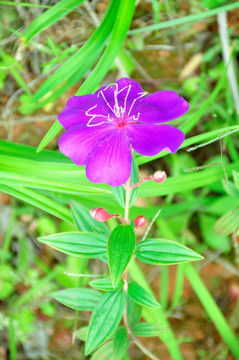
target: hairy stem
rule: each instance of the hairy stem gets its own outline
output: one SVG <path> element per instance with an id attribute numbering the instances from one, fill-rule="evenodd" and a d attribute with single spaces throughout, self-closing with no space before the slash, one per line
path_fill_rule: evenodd
<path id="1" fill-rule="evenodd" d="M 155 356 L 137 339 L 133 333 L 128 320 L 127 312 L 128 308 L 127 305 L 127 301 L 126 299 L 126 304 L 123 315 L 123 320 L 128 333 L 135 344 L 143 353 L 151 359 L 154 360 L 160 360 Z M 129 211 L 130 197 L 130 193 L 132 189 L 130 181 L 130 177 L 126 183 L 124 187 L 126 192 L 125 203 L 125 211 L 124 220 L 127 225 L 129 222 Z M 128 268 L 127 266 L 123 274 L 124 287 L 123 288 L 126 294 L 126 298 L 127 300 L 128 284 Z"/>

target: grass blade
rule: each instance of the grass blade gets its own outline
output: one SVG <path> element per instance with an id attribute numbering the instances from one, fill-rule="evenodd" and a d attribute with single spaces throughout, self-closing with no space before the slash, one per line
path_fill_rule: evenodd
<path id="1" fill-rule="evenodd" d="M 209 317 L 232 353 L 235 357 L 235 359 L 239 359 L 239 343 L 235 335 L 231 329 L 222 313 L 215 302 L 213 298 L 209 292 L 200 278 L 194 267 L 190 264 L 185 264 L 184 270 L 187 278 L 199 299 L 201 303 L 205 309 Z"/>
<path id="2" fill-rule="evenodd" d="M 48 10 L 43 13 L 38 17 L 29 25 L 25 31 L 22 36 L 22 39 L 26 45 L 35 35 L 36 35 L 59 20 L 60 19 L 65 16 L 82 3 L 85 1 L 83 0 L 62 0 L 60 1 L 59 1 L 53 6 Z"/>
<path id="3" fill-rule="evenodd" d="M 70 210 L 65 207 L 61 205 L 57 202 L 35 191 L 22 187 L 17 187 L 13 188 L 9 186 L 1 185 L 0 186 L 0 191 L 1 191 L 17 198 L 30 204 L 51 214 L 67 222 L 72 223 L 74 223 L 73 222 Z"/>
<path id="4" fill-rule="evenodd" d="M 239 3 L 237 0 L 237 2 L 223 6 L 210 10 L 187 16 L 155 24 L 149 26 L 136 29 L 129 31 L 129 34 L 134 34 L 143 32 L 159 30 L 174 27 L 174 26 L 186 24 L 192 22 L 198 22 L 209 17 L 215 16 L 216 15 L 221 12 L 226 12 L 239 8 Z"/>

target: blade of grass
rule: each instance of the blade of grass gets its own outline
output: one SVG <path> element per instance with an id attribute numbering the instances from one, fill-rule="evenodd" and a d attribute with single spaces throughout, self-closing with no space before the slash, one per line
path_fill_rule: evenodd
<path id="1" fill-rule="evenodd" d="M 73 222 L 70 210 L 65 207 L 61 205 L 57 202 L 35 191 L 22 187 L 15 187 L 13 188 L 9 186 L 1 185 L 0 186 L 0 191 L 4 192 L 32 205 L 49 213 L 67 222 L 72 223 L 74 223 Z"/>
<path id="2" fill-rule="evenodd" d="M 31 23 L 27 28 L 23 34 L 22 37 L 23 42 L 26 44 L 36 35 L 59 20 L 60 19 L 65 16 L 82 3 L 85 1 L 83 0 L 63 0 L 59 1 L 53 6 L 48 10 L 43 13 L 37 18 L 33 21 Z"/>
<path id="3" fill-rule="evenodd" d="M 185 264 L 184 270 L 187 278 L 205 310 L 224 341 L 227 345 L 230 350 L 235 357 L 235 359 L 239 359 L 239 344 L 238 340 L 227 322 L 224 316 L 211 295 L 202 281 L 199 275 L 196 271 L 192 264 Z"/>
<path id="4" fill-rule="evenodd" d="M 170 325 L 164 312 L 162 308 L 156 309 L 143 308 L 142 316 L 147 322 L 158 323 L 165 327 L 165 332 L 160 333 L 159 337 L 164 344 L 167 348 L 173 360 L 182 360 L 183 358 L 179 349 L 177 340 L 175 338 L 173 332 L 170 328 Z M 132 280 L 136 282 L 146 290 L 150 295 L 155 296 L 144 275 L 140 268 L 135 261 L 132 261 L 129 266 L 129 272 Z"/>
<path id="5" fill-rule="evenodd" d="M 222 180 L 224 177 L 224 172 L 222 166 L 214 166 L 200 171 L 196 171 L 177 177 L 169 178 L 164 182 L 159 185 L 155 182 L 149 181 L 141 185 L 139 189 L 139 197 L 157 196 L 161 196 L 168 195 L 172 193 L 177 193 L 191 190 L 208 186 Z M 230 177 L 232 170 L 239 170 L 239 162 L 225 165 L 226 172 Z"/>
<path id="6" fill-rule="evenodd" d="M 56 191 L 73 194 L 73 193 L 78 194 L 88 193 L 89 194 L 105 193 L 109 193 L 109 191 L 103 189 L 95 188 L 94 187 L 75 184 L 69 184 L 68 182 L 56 181 L 46 178 L 41 178 L 38 176 L 32 176 L 19 174 L 7 171 L 0 171 L 0 184 L 14 186 L 21 186 L 39 189 L 43 189 L 47 190 Z"/>
<path id="7" fill-rule="evenodd" d="M 13 320 L 14 319 L 10 318 L 9 323 L 8 333 L 9 341 L 10 359 L 11 360 L 17 360 L 17 342 L 14 325 Z"/>
<path id="8" fill-rule="evenodd" d="M 239 8 L 239 3 L 237 0 L 237 2 L 219 7 L 218 7 L 214 9 L 210 10 L 187 16 L 176 19 L 171 20 L 155 24 L 137 29 L 130 30 L 128 34 L 134 34 L 144 32 L 159 30 L 173 27 L 174 26 L 185 24 L 191 22 L 199 22 L 206 18 L 214 16 L 221 12 L 226 12 Z"/>
<path id="9" fill-rule="evenodd" d="M 11 213 L 6 233 L 5 238 L 3 245 L 1 256 L 1 262 L 3 263 L 7 260 L 7 256 L 11 245 L 12 237 L 12 233 L 14 224 L 16 219 L 16 215 L 14 205 L 14 203 L 13 202 L 11 209 Z"/>
<path id="10" fill-rule="evenodd" d="M 108 39 L 115 21 L 119 4 L 119 0 L 112 0 L 109 5 L 106 13 L 103 20 L 100 25 L 95 31 L 88 41 L 72 56 L 43 83 L 33 96 L 33 102 L 37 101 L 43 96 L 44 96 L 65 80 L 78 71 L 82 66 L 83 63 L 84 73 L 90 68 L 92 62 L 91 57 L 93 58 L 93 63 L 96 61 L 99 55 L 102 51 Z M 79 80 L 79 76 L 77 81 Z"/>
<path id="11" fill-rule="evenodd" d="M 127 3 L 121 0 L 117 14 L 117 20 L 114 25 L 108 46 L 97 64 L 93 70 L 77 92 L 76 94 L 77 96 L 86 94 L 94 91 L 96 87 L 102 80 L 107 73 L 114 61 L 122 45 L 125 38 L 133 16 L 135 5 L 135 0 L 130 0 Z M 51 140 L 56 134 L 56 130 L 52 133 L 50 128 L 47 134 L 48 140 Z M 44 137 L 40 145 L 40 149 L 47 145 Z"/>

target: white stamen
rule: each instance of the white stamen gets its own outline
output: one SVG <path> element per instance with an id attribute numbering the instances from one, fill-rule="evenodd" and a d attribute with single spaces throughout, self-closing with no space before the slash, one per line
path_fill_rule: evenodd
<path id="1" fill-rule="evenodd" d="M 141 95 L 137 98 L 135 99 L 134 99 L 131 105 L 130 109 L 128 113 L 128 117 L 129 116 L 131 111 L 132 111 L 133 105 L 134 107 L 135 102 L 147 94 L 149 92 L 145 92 L 141 93 L 137 93 Z"/>
<path id="2" fill-rule="evenodd" d="M 88 112 L 97 107 L 97 105 L 96 105 L 92 107 L 85 112 L 86 116 L 91 116 L 91 119 L 88 121 L 87 126 L 97 126 L 107 122 L 103 121 L 99 123 L 97 123 L 91 124 L 91 122 L 97 117 L 106 118 L 108 122 L 113 120 L 111 119 L 109 113 L 106 117 L 106 115 L 98 114 L 91 114 Z"/>

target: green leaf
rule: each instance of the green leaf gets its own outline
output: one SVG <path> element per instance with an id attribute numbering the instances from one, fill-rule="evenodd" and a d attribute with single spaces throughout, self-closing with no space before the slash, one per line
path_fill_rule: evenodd
<path id="1" fill-rule="evenodd" d="M 113 341 L 112 339 L 108 339 L 108 341 L 106 342 L 101 346 L 91 355 L 90 360 L 97 360 L 102 359 L 107 360 L 114 359 L 113 345 Z"/>
<path id="2" fill-rule="evenodd" d="M 96 234 L 89 232 L 67 232 L 65 233 L 60 233 L 38 238 L 39 241 L 48 245 L 49 246 L 69 255 L 85 257 L 86 258 L 96 258 L 100 257 L 106 253 L 107 241 L 106 237 L 104 235 Z"/>
<path id="3" fill-rule="evenodd" d="M 214 16 L 221 12 L 225 11 L 226 12 L 239 8 L 239 2 L 235 1 L 237 2 L 213 9 L 208 11 L 201 11 L 197 14 L 190 15 L 167 21 L 156 24 L 150 25 L 146 27 L 141 27 L 137 29 L 130 30 L 128 34 L 134 34 L 142 32 L 152 31 L 169 28 L 179 25 L 187 24 L 191 22 L 199 22 L 204 19 Z"/>
<path id="4" fill-rule="evenodd" d="M 36 191 L 22 187 L 13 187 L 2 185 L 0 185 L 0 191 L 4 192 L 30 204 L 51 214 L 69 223 L 73 223 L 70 211 L 68 209 L 57 202 L 51 199 L 46 196 L 41 194 Z"/>
<path id="5" fill-rule="evenodd" d="M 121 360 L 127 351 L 130 344 L 130 340 L 128 338 L 127 331 L 125 327 L 121 327 L 115 332 L 114 341 L 113 339 L 114 356 L 114 360 Z"/>
<path id="6" fill-rule="evenodd" d="M 231 181 L 227 181 L 223 180 L 222 182 L 224 189 L 228 195 L 229 195 L 234 198 L 239 198 L 239 190 L 237 186 L 232 182 Z"/>
<path id="7" fill-rule="evenodd" d="M 121 320 L 123 314 L 125 303 L 125 294 L 123 290 L 118 291 L 109 292 L 104 295 L 94 310 L 90 321 L 88 334 L 86 344 L 85 355 L 88 355 L 94 350 L 101 345 L 104 341 L 108 339 L 117 328 Z"/>
<path id="8" fill-rule="evenodd" d="M 198 188 L 202 188 L 220 181 L 224 176 L 224 172 L 222 166 L 214 166 L 203 170 L 191 172 L 185 175 L 175 177 L 167 178 L 164 182 L 160 184 L 150 181 L 146 182 L 140 186 L 139 191 L 139 197 L 163 196 L 174 193 L 180 193 L 187 192 L 190 190 Z M 239 170 L 239 162 L 231 163 L 232 164 L 225 165 L 225 169 L 229 177 L 233 169 L 234 170 Z"/>
<path id="9" fill-rule="evenodd" d="M 135 0 L 131 0 L 126 3 L 118 0 L 112 0 L 109 7 L 109 11 L 106 15 L 106 19 L 112 19 L 114 20 L 117 15 L 117 21 L 115 21 L 111 37 L 107 48 L 92 72 L 90 74 L 77 92 L 76 94 L 77 96 L 87 94 L 93 92 L 102 80 L 110 68 L 116 56 L 122 45 L 131 21 L 133 14 L 135 4 Z M 56 134 L 56 128 L 54 127 L 49 130 L 47 134 L 47 139 L 43 138 L 40 145 L 39 149 L 41 149 L 49 143 L 53 139 Z M 102 38 L 100 36 L 96 43 L 95 53 L 97 53 L 98 49 L 101 45 Z M 90 61 L 88 55 L 84 59 L 87 64 Z M 102 28 L 103 30 L 106 28 L 106 24 L 103 24 Z M 91 45 L 90 47 L 90 52 L 94 52 Z M 114 6 L 118 6 L 119 5 L 118 11 Z M 74 77 L 74 74 L 71 75 Z M 110 27 L 110 31 L 112 27 Z M 82 64 L 82 58 L 81 61 Z"/>
<path id="10" fill-rule="evenodd" d="M 204 7 L 211 9 L 216 8 L 216 7 L 225 3 L 228 3 L 232 0 L 202 0 L 201 2 Z"/>
<path id="11" fill-rule="evenodd" d="M 151 308 L 159 308 L 160 306 L 160 304 L 143 288 L 139 285 L 135 283 L 131 282 L 132 283 L 129 283 L 128 291 L 128 295 L 137 303 L 140 305 Z"/>
<path id="12" fill-rule="evenodd" d="M 123 186 L 119 186 L 117 187 L 112 187 L 112 190 L 115 197 L 118 202 L 121 206 L 123 208 L 125 208 L 125 200 L 126 192 Z M 139 181 L 139 176 L 138 167 L 134 155 L 132 158 L 131 181 L 131 186 L 135 184 Z M 137 196 L 138 191 L 138 187 L 137 187 L 130 192 L 130 206 L 132 206 Z"/>
<path id="13" fill-rule="evenodd" d="M 74 332 L 74 337 L 83 341 L 86 341 L 88 332 L 88 325 L 87 327 L 83 327 L 79 329 Z"/>
<path id="14" fill-rule="evenodd" d="M 58 181 L 47 178 L 43 178 L 36 176 L 20 174 L 8 171 L 0 171 L 0 184 L 12 186 L 23 186 L 31 188 L 62 192 L 62 193 L 77 194 L 79 195 L 82 194 L 107 193 L 109 191 L 106 190 L 95 188 L 92 186 L 87 186 L 76 184 L 72 184 L 68 182 Z"/>
<path id="15" fill-rule="evenodd" d="M 219 249 L 223 251 L 229 251 L 231 247 L 231 245 L 229 239 L 225 236 L 219 235 L 215 233 L 214 228 L 216 224 L 216 218 L 207 214 L 199 214 L 199 223 L 202 236 L 205 243 L 205 244 L 213 249 Z"/>
<path id="16" fill-rule="evenodd" d="M 78 203 L 74 201 L 71 201 L 71 209 L 74 221 L 78 229 L 82 231 L 102 233 L 104 234 L 108 234 L 109 230 L 105 224 L 97 221 L 90 216 L 90 211 Z"/>
<path id="17" fill-rule="evenodd" d="M 95 290 L 82 288 L 72 288 L 74 289 L 70 289 L 62 290 L 51 293 L 51 296 L 56 300 L 66 306 L 75 310 L 88 311 L 93 311 L 96 306 L 102 298 L 102 294 L 99 292 Z"/>
<path id="18" fill-rule="evenodd" d="M 123 288 L 124 283 L 122 279 L 120 279 L 118 283 L 116 288 L 115 289 L 112 287 L 112 283 L 110 278 L 102 278 L 104 279 L 100 279 L 94 280 L 89 282 L 89 285 L 99 290 L 106 291 L 110 291 L 119 290 Z"/>
<path id="19" fill-rule="evenodd" d="M 193 289 L 200 301 L 212 323 L 215 327 L 226 344 L 236 359 L 239 359 L 239 348 L 238 337 L 233 331 L 227 320 L 215 301 L 209 290 L 207 289 L 200 276 L 192 265 L 193 264 L 186 264 L 184 268 L 185 274 Z"/>
<path id="20" fill-rule="evenodd" d="M 112 0 L 110 3 L 107 11 L 103 20 L 100 25 L 95 31 L 88 41 L 72 56 L 44 82 L 36 92 L 33 97 L 33 101 L 38 101 L 41 97 L 45 95 L 74 74 L 82 68 L 84 68 L 84 73 L 81 74 L 81 78 L 92 65 L 92 60 L 93 58 L 93 63 L 97 60 L 105 45 L 109 36 L 115 21 L 119 4 L 119 1 Z M 79 79 L 75 74 L 76 83 Z M 80 94 L 82 95 L 88 93 L 86 92 Z M 89 88 L 88 92 L 92 91 Z"/>
<path id="21" fill-rule="evenodd" d="M 204 258 L 192 250 L 186 247 L 179 243 L 168 240 L 156 238 L 157 239 L 149 239 L 142 242 L 137 245 L 135 254 L 139 260 L 148 264 L 157 265 L 168 265 L 182 263 L 192 261 L 201 260 Z"/>
<path id="22" fill-rule="evenodd" d="M 36 152 L 38 153 L 38 152 L 42 151 L 45 146 L 63 129 L 63 127 L 59 122 L 57 119 L 47 132 L 44 137 L 41 141 L 38 147 Z"/>
<path id="23" fill-rule="evenodd" d="M 234 209 L 228 212 L 224 215 L 216 222 L 215 227 L 214 226 L 215 231 L 218 235 L 227 236 L 231 234 L 237 229 L 239 228 L 239 209 L 237 208 L 238 209 Z"/>
<path id="24" fill-rule="evenodd" d="M 136 336 L 143 337 L 150 337 L 159 336 L 159 334 L 163 331 L 165 331 L 165 327 L 161 327 L 163 326 L 157 323 L 139 323 L 135 325 L 132 330 L 133 330 L 133 334 Z"/>
<path id="25" fill-rule="evenodd" d="M 235 185 L 239 191 L 239 172 L 235 171 L 232 171 L 233 178 Z"/>
<path id="26" fill-rule="evenodd" d="M 136 243 L 136 239 L 135 234 L 133 228 L 129 225 L 118 225 L 112 232 L 108 241 L 107 246 L 107 252 L 109 264 L 109 268 L 113 287 L 116 287 L 124 271 L 131 259 L 135 249 Z"/>
<path id="27" fill-rule="evenodd" d="M 37 34 L 46 28 L 50 26 L 66 15 L 82 3 L 83 3 L 84 0 L 63 0 L 59 1 L 53 6 L 48 10 L 44 12 L 38 17 L 33 21 L 31 23 L 27 28 L 23 34 L 22 36 L 22 40 L 24 40 L 26 45 L 36 34 Z"/>

